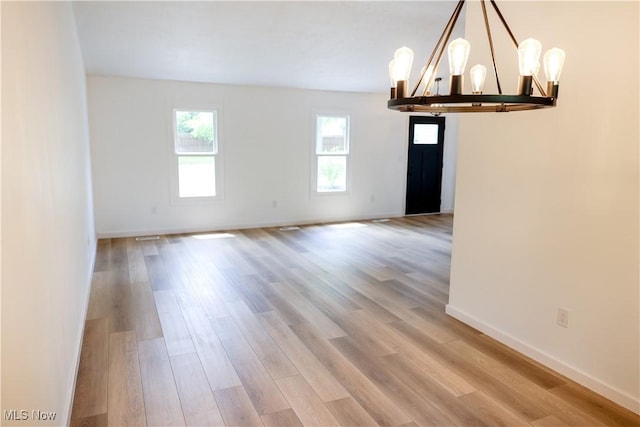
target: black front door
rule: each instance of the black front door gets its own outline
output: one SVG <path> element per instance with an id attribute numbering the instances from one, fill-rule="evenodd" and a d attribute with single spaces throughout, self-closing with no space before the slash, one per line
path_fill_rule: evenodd
<path id="1" fill-rule="evenodd" d="M 435 213 L 440 212 L 441 200 L 441 192 L 445 122 L 445 117 L 411 116 L 409 124 L 408 159 L 407 178 L 406 207 L 405 214 L 412 214 Z"/>

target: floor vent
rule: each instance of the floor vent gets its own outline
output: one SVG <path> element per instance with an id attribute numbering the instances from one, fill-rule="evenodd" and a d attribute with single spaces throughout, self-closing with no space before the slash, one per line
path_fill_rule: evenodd
<path id="1" fill-rule="evenodd" d="M 391 220 L 387 218 L 382 218 L 380 219 L 373 219 L 372 222 L 375 223 L 379 223 L 388 222 Z"/>
<path id="2" fill-rule="evenodd" d="M 288 226 L 284 227 L 280 227 L 279 230 L 282 231 L 291 231 L 300 230 L 300 227 L 296 226 Z"/>
<path id="3" fill-rule="evenodd" d="M 142 236 L 134 238 L 137 241 L 144 241 L 159 240 L 160 237 L 158 236 Z"/>

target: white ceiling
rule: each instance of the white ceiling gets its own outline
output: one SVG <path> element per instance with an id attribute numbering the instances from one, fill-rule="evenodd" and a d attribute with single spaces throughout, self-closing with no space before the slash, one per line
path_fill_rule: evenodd
<path id="1" fill-rule="evenodd" d="M 406 44 L 416 52 L 413 77 L 424 64 L 456 3 L 451 1 L 361 1 L 345 2 L 323 1 L 296 1 L 150 2 L 82 1 L 73 4 L 84 60 L 88 73 L 146 78 L 231 84 L 275 86 L 316 89 L 366 92 L 388 92 L 389 82 L 387 67 L 396 48 Z M 462 16 L 455 33 L 462 34 L 464 27 Z"/>

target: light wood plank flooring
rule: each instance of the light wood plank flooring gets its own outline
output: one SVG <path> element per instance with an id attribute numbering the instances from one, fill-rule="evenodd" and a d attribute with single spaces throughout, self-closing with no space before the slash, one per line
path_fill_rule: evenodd
<path id="1" fill-rule="evenodd" d="M 133 238 L 100 240 L 86 324 L 72 417 L 72 426 L 140 425 L 327 426 L 417 425 L 432 426 L 639 426 L 639 417 L 443 314 L 448 294 L 452 215 L 438 215 L 346 224 L 306 226 L 290 231 L 268 228 L 195 235 L 160 236 L 157 240 L 139 241 Z"/>

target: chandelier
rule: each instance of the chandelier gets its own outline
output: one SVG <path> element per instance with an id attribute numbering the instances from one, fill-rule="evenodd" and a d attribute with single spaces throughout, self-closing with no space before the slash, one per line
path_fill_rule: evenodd
<path id="1" fill-rule="evenodd" d="M 448 42 L 466 0 L 459 0 L 438 41 L 421 72 L 418 80 L 410 95 L 408 93 L 409 76 L 413 62 L 413 51 L 405 46 L 398 49 L 389 65 L 389 70 L 391 81 L 391 95 L 387 105 L 389 109 L 404 112 L 429 112 L 435 115 L 450 112 L 501 112 L 529 110 L 554 107 L 557 101 L 559 80 L 565 58 L 565 52 L 558 48 L 549 49 L 543 56 L 544 69 L 547 82 L 545 90 L 536 76 L 540 67 L 541 43 L 537 40 L 531 38 L 518 42 L 494 0 L 489 1 L 517 50 L 519 70 L 518 94 L 503 94 L 495 58 L 492 35 L 485 0 L 481 0 L 482 10 L 491 56 L 492 66 L 498 93 L 494 94 L 482 93 L 488 68 L 478 63 L 469 69 L 472 93 L 463 93 L 463 81 L 470 50 L 470 43 L 464 39 L 460 38 Z M 439 88 L 433 93 L 433 83 L 441 81 L 436 74 L 447 45 L 450 70 L 449 95 L 439 95 Z M 537 90 L 537 95 L 533 89 L 534 83 Z"/>

